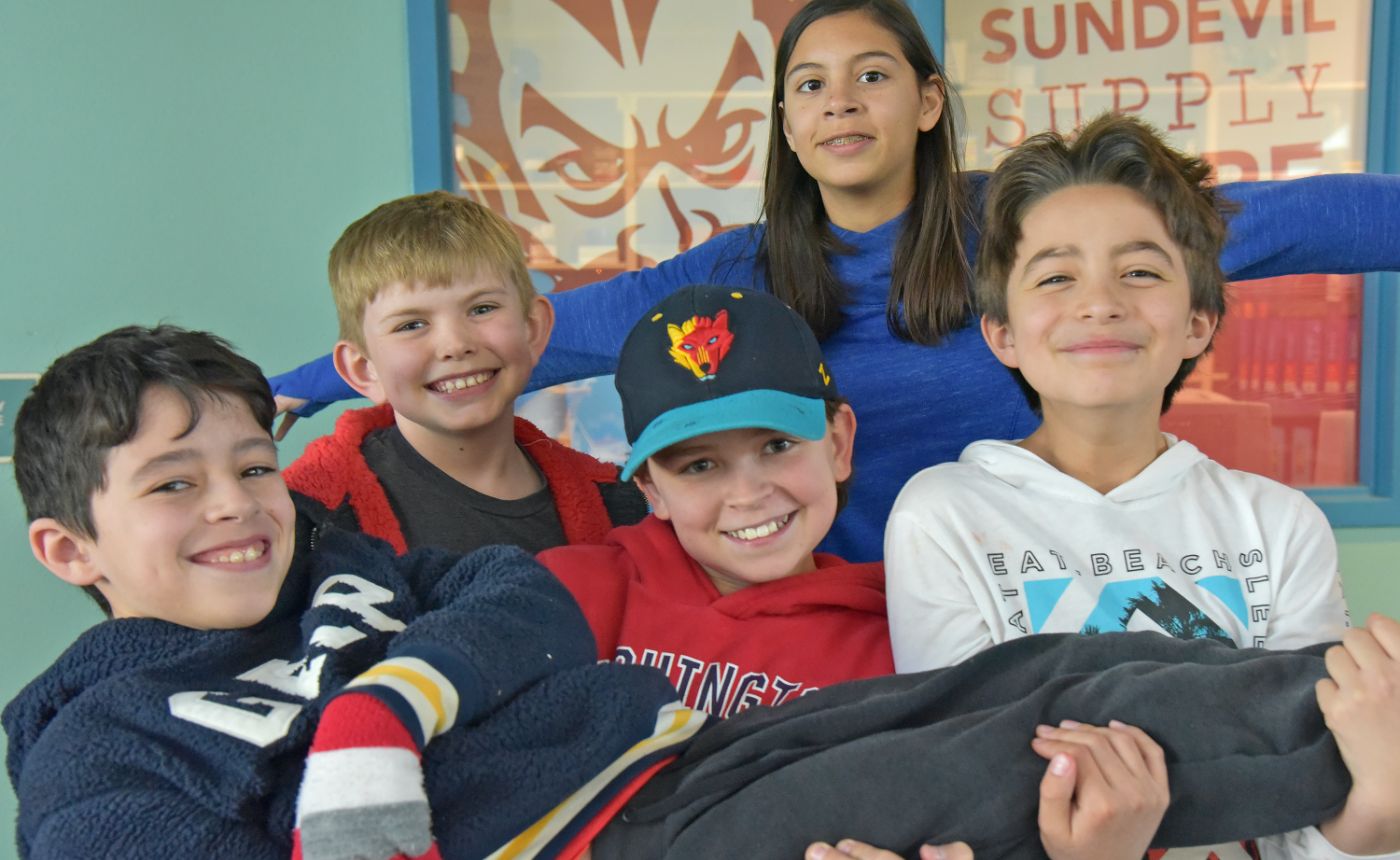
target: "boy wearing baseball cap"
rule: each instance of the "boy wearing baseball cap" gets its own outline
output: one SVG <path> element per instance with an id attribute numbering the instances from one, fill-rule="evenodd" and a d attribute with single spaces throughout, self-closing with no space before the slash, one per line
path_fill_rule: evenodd
<path id="1" fill-rule="evenodd" d="M 1219 798 L 1240 796 L 1240 785 L 1287 781 L 1291 772 L 1326 774 L 1310 791 L 1344 781 L 1324 744 L 1298 741 L 1322 726 L 1310 685 L 1297 669 L 1231 666 L 1229 680 L 1204 678 L 1216 668 L 1176 666 L 1177 661 L 1309 660 L 1310 656 L 1245 652 L 1151 636 L 1121 638 L 1039 637 L 988 651 L 963 665 L 935 673 L 885 677 L 892 665 L 879 564 L 853 565 L 814 550 L 837 514 L 841 484 L 850 478 L 856 416 L 840 398 L 811 330 L 771 294 L 693 285 L 664 300 L 637 322 L 622 349 L 616 378 L 632 452 L 622 476 L 636 481 L 654 506 L 652 517 L 611 531 L 604 545 L 557 547 L 537 556 L 573 592 L 594 632 L 601 659 L 658 667 L 691 708 L 734 719 L 713 723 L 674 763 L 654 775 L 594 836 L 592 859 L 729 855 L 793 856 L 809 839 L 853 836 L 906 853 L 960 839 L 993 856 L 1045 856 L 1041 841 L 1052 832 L 1072 835 L 1053 858 L 1141 855 L 1140 845 L 1193 845 L 1288 829 L 1291 821 L 1322 822 L 1346 804 L 1374 805 L 1393 785 L 1330 792 L 1319 808 L 1282 810 L 1277 803 L 1223 806 Z M 1286 727 L 1291 739 L 1222 753 L 1217 734 L 1198 730 L 1267 714 L 1256 728 Z M 1099 650 L 1137 666 L 1091 677 L 1101 666 L 1048 652 Z M 1400 664 L 1387 658 L 1339 681 L 1352 693 Z M 1126 725 L 1033 728 L 1071 715 L 1090 724 L 1128 719 L 1152 735 Z M 1368 698 L 1368 726 L 1383 725 L 1395 708 Z M 804 856 L 843 856 L 818 842 Z M 1267 776 L 1244 778 L 1245 765 L 1270 768 Z M 1187 688 L 1190 720 L 1176 713 Z M 1075 674 L 1068 687 L 1051 676 Z M 1110 735 L 1133 738 L 1126 748 Z"/>
<path id="2" fill-rule="evenodd" d="M 636 480 L 653 507 L 653 514 L 637 525 L 613 529 L 602 545 L 558 547 L 538 556 L 563 581 L 583 608 L 598 641 L 600 659 L 655 666 L 667 674 L 688 705 L 724 718 L 754 705 L 777 704 L 828 684 L 890 673 L 893 669 L 884 606 L 883 570 L 879 563 L 852 564 L 814 549 L 827 533 L 844 499 L 844 484 L 850 477 L 856 419 L 826 369 L 816 338 L 802 319 L 770 294 L 718 286 L 692 286 L 680 290 L 652 309 L 634 328 L 623 346 L 616 375 L 631 453 L 621 477 Z"/>

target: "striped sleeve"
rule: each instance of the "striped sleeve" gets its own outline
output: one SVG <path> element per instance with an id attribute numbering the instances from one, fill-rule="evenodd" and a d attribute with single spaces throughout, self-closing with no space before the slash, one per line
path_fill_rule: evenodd
<path id="1" fill-rule="evenodd" d="M 527 860 L 538 857 L 576 858 L 628 799 L 673 758 L 681 752 L 706 721 L 706 715 L 674 701 L 659 707 L 653 733 L 632 745 L 620 756 L 532 825 L 488 856 L 487 860 Z"/>
<path id="2" fill-rule="evenodd" d="M 464 712 L 463 701 L 472 702 L 482 698 L 480 681 L 460 657 L 447 650 L 420 644 L 398 651 L 395 655 L 374 665 L 347 684 L 345 689 L 373 696 L 387 706 L 409 730 L 420 750 L 433 738 L 456 726 Z"/>
<path id="3" fill-rule="evenodd" d="M 409 727 L 377 697 L 352 691 L 338 694 L 323 712 L 309 752 L 297 799 L 292 860 L 334 860 L 361 856 L 404 857 L 441 860 L 431 830 L 431 813 L 423 784 L 420 757 Z"/>

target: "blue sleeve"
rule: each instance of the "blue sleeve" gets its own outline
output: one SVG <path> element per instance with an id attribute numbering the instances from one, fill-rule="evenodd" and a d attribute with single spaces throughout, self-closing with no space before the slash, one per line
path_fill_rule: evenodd
<path id="1" fill-rule="evenodd" d="M 474 723 L 538 681 L 556 672 L 596 662 L 596 646 L 588 623 L 567 589 L 528 553 L 514 546 L 489 546 L 465 556 L 433 550 L 416 551 L 400 557 L 401 571 L 420 595 L 421 605 L 427 610 L 396 636 L 389 648 L 386 659 L 415 658 L 427 661 L 454 687 L 460 704 L 456 724 Z"/>
<path id="2" fill-rule="evenodd" d="M 1230 221 L 1228 241 L 1222 256 L 1222 266 L 1231 281 L 1296 274 L 1323 273 L 1342 274 L 1400 270 L 1400 175 L 1368 174 L 1330 174 L 1292 180 L 1231 183 L 1219 188 L 1226 198 L 1242 206 Z"/>
<path id="3" fill-rule="evenodd" d="M 274 395 L 283 395 L 308 400 L 305 405 L 293 411 L 297 416 L 308 417 L 336 402 L 359 398 L 361 395 L 348 385 L 335 369 L 331 354 L 326 354 L 291 370 L 268 378 Z"/>
<path id="4" fill-rule="evenodd" d="M 609 280 L 548 296 L 555 307 L 556 321 L 550 344 L 530 380 L 528 391 L 614 372 L 623 340 L 642 314 L 677 289 L 690 284 L 707 283 L 761 288 L 754 261 L 759 232 L 755 226 L 723 233 L 652 268 L 622 273 Z"/>

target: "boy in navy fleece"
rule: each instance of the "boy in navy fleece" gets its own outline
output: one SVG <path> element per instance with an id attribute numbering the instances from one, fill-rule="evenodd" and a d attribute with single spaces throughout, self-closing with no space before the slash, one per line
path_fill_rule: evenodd
<path id="1" fill-rule="evenodd" d="M 440 814 L 436 835 L 454 856 L 485 856 L 561 805 L 574 812 L 541 838 L 543 848 L 568 842 L 596 807 L 626 792 L 641 773 L 691 735 L 704 718 L 677 707 L 666 680 L 643 669 L 595 666 L 588 626 L 565 590 L 522 550 L 495 546 L 466 557 L 425 550 L 400 557 L 385 543 L 309 522 L 285 490 L 269 430 L 275 407 L 260 370 L 214 336 L 167 327 L 119 329 L 57 360 L 34 388 L 16 420 L 16 469 L 35 556 L 58 577 L 89 591 L 111 618 L 85 634 L 5 710 L 9 773 L 20 801 L 18 848 L 27 857 L 194 857 L 285 858 L 293 853 L 293 830 L 307 858 L 357 854 L 365 844 L 408 855 L 435 856 L 427 800 Z M 307 749 L 306 783 L 335 785 L 331 801 L 296 807 Z M 418 752 L 433 737 L 425 785 Z"/>

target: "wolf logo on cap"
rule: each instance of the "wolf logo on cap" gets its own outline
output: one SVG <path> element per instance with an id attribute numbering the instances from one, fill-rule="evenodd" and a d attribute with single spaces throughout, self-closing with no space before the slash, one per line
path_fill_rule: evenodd
<path id="1" fill-rule="evenodd" d="M 728 310 L 721 310 L 712 317 L 694 316 L 679 325 L 669 324 L 667 328 L 671 343 L 669 354 L 676 363 L 688 369 L 701 381 L 713 379 L 732 343 L 734 338 L 728 327 Z"/>

